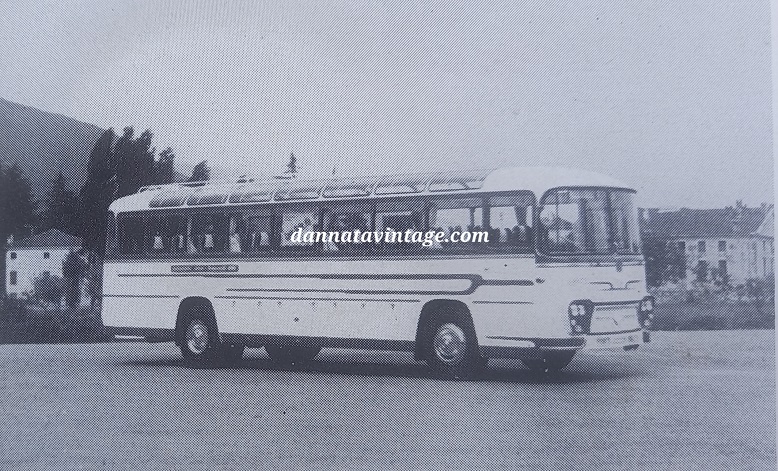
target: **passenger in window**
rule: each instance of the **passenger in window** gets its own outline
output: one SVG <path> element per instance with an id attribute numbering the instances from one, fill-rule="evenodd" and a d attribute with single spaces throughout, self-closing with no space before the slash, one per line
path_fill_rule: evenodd
<path id="1" fill-rule="evenodd" d="M 153 247 L 152 247 L 155 252 L 160 252 L 164 250 L 164 246 L 163 241 L 162 232 L 158 227 L 155 232 L 155 234 L 153 238 Z"/>
<path id="2" fill-rule="evenodd" d="M 240 253 L 242 250 L 240 236 L 240 232 L 236 218 L 237 217 L 230 217 L 229 228 L 229 234 L 228 238 L 229 250 L 230 253 Z"/>
<path id="3" fill-rule="evenodd" d="M 197 249 L 194 241 L 195 235 L 193 232 L 193 222 L 192 218 L 187 218 L 187 229 L 186 233 L 187 249 L 187 253 L 192 254 L 197 253 Z"/>
<path id="4" fill-rule="evenodd" d="M 203 247 L 204 251 L 215 251 L 214 240 L 214 228 L 213 224 L 209 224 L 206 229 L 203 235 Z"/>

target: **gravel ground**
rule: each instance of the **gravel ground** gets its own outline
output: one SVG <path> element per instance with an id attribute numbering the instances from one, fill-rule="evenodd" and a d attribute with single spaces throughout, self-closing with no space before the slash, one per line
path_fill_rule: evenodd
<path id="1" fill-rule="evenodd" d="M 196 369 L 185 367 L 171 344 L 125 343 L 52 345 L 0 345 L 0 469 L 539 469 L 776 469 L 775 344 L 774 331 L 655 332 L 654 341 L 635 352 L 579 354 L 566 371 L 548 376 L 532 374 L 515 361 L 491 361 L 489 370 L 478 381 L 452 382 L 426 378 L 426 369 L 404 353 L 326 350 L 313 363 L 297 370 L 280 368 L 269 362 L 263 350 L 248 350 L 245 361 L 232 368 Z"/>

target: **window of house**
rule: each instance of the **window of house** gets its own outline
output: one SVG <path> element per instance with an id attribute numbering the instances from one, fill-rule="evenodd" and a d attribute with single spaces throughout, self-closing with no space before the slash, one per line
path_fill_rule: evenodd
<path id="1" fill-rule="evenodd" d="M 10 258 L 12 259 L 16 259 L 17 257 L 17 253 L 15 252 L 11 252 L 10 254 Z"/>
<path id="2" fill-rule="evenodd" d="M 725 260 L 720 260 L 718 263 L 718 272 L 719 276 L 723 278 L 727 275 L 727 261 Z"/>
<path id="3" fill-rule="evenodd" d="M 685 241 L 679 241 L 677 245 L 678 249 L 679 252 L 684 253 L 686 250 L 686 245 Z"/>
<path id="4" fill-rule="evenodd" d="M 50 253 L 48 252 L 44 252 L 43 257 L 45 259 L 49 259 L 50 257 Z"/>
<path id="5" fill-rule="evenodd" d="M 16 285 L 17 283 L 17 271 L 10 271 L 9 274 L 9 281 L 10 285 Z"/>
<path id="6" fill-rule="evenodd" d="M 726 241 L 718 241 L 718 251 L 721 252 L 725 252 L 726 250 Z"/>
<path id="7" fill-rule="evenodd" d="M 697 281 L 706 281 L 708 277 L 708 264 L 706 261 L 700 260 L 697 265 L 696 269 Z"/>
<path id="8" fill-rule="evenodd" d="M 44 271 L 43 273 L 43 277 L 46 278 L 50 277 L 51 275 L 50 271 Z"/>
<path id="9" fill-rule="evenodd" d="M 706 242 L 704 241 L 698 241 L 698 252 L 701 253 L 705 253 L 706 251 Z"/>

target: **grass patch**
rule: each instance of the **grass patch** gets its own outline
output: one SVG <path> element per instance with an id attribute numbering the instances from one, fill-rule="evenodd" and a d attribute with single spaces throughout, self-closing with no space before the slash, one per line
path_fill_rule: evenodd
<path id="1" fill-rule="evenodd" d="M 0 316 L 0 344 L 41 343 L 89 343 L 110 341 L 113 337 L 107 334 L 99 318 L 87 309 L 82 309 L 63 311 L 41 312 L 7 315 Z"/>
<path id="2" fill-rule="evenodd" d="M 751 303 L 718 303 L 712 304 L 695 303 L 691 304 L 656 304 L 653 330 L 726 330 L 749 329 L 775 329 L 774 309 L 772 305 L 762 306 L 762 313 Z"/>

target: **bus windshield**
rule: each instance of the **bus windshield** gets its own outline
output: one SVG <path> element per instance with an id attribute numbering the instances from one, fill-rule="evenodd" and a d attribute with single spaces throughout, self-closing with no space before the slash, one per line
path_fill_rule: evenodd
<path id="1" fill-rule="evenodd" d="M 540 247 L 542 252 L 553 254 L 637 254 L 641 251 L 636 208 L 634 204 L 634 193 L 627 190 L 597 189 L 560 189 L 547 194 L 541 203 L 540 212 Z"/>

